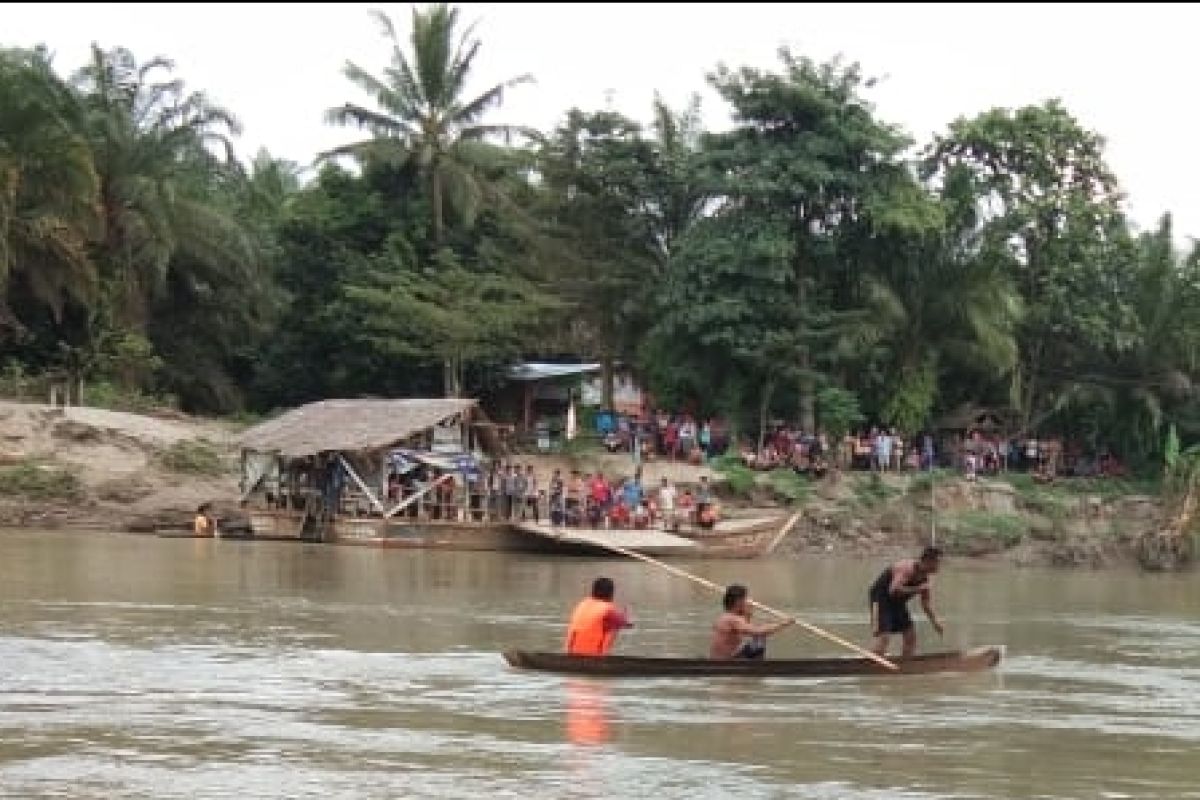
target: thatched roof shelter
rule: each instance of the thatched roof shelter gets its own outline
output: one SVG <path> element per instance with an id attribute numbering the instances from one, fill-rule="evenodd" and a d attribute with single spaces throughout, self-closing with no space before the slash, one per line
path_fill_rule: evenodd
<path id="1" fill-rule="evenodd" d="M 476 410 L 477 401 L 472 399 L 400 399 L 396 400 L 327 400 L 306 405 L 245 431 L 237 440 L 243 449 L 265 453 L 274 452 L 286 457 L 298 458 L 328 451 L 347 452 L 379 449 L 402 443 L 414 435 L 449 421 L 459 415 L 469 415 Z"/>

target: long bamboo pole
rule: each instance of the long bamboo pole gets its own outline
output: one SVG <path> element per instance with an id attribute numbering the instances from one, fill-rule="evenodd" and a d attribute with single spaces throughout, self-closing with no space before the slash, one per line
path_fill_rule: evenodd
<path id="1" fill-rule="evenodd" d="M 816 626 L 767 606 L 752 599 L 751 605 L 782 620 L 789 620 L 813 634 L 849 649 L 864 657 L 868 658 L 891 670 L 899 670 L 895 664 L 877 654 L 845 640 Z M 694 582 L 720 593 L 724 592 L 725 588 L 705 579 L 664 563 L 645 555 L 611 543 L 596 541 L 595 543 L 613 551 L 658 567 L 674 575 Z"/>
<path id="2" fill-rule="evenodd" d="M 390 519 L 426 494 L 439 486 L 448 479 L 453 477 L 452 473 L 446 473 L 435 480 L 420 491 L 404 499 L 398 504 L 384 514 L 384 519 Z"/>

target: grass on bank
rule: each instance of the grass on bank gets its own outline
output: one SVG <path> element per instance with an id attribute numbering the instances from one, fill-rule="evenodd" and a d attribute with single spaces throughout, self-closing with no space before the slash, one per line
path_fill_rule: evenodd
<path id="1" fill-rule="evenodd" d="M 939 516 L 937 520 L 938 543 L 950 554 L 974 554 L 1007 550 L 1020 544 L 1030 532 L 1028 522 L 1019 515 L 975 510 L 968 510 Z"/>
<path id="2" fill-rule="evenodd" d="M 1077 498 L 1081 496 L 1098 496 L 1106 500 L 1133 495 L 1158 496 L 1161 490 L 1161 480 L 1157 478 L 1104 478 L 1060 477 L 1050 484 L 1038 484 L 1030 473 L 1005 473 L 998 478 L 1009 483 L 1020 496 L 1043 494 L 1055 494 L 1071 498 Z"/>
<path id="3" fill-rule="evenodd" d="M 878 472 L 872 472 L 865 476 L 855 476 L 853 484 L 853 491 L 856 499 L 863 506 L 869 509 L 881 505 L 901 493 L 901 491 L 889 485 L 883 479 Z"/>
<path id="4" fill-rule="evenodd" d="M 219 476 L 224 474 L 227 470 L 220 453 L 213 445 L 203 439 L 179 440 L 159 453 L 159 460 L 166 469 L 181 474 L 207 476 Z"/>
<path id="5" fill-rule="evenodd" d="M 69 501 L 79 499 L 83 493 L 83 487 L 78 477 L 72 472 L 58 465 L 33 459 L 29 459 L 18 464 L 0 467 L 0 496 L 42 501 L 60 500 Z"/>

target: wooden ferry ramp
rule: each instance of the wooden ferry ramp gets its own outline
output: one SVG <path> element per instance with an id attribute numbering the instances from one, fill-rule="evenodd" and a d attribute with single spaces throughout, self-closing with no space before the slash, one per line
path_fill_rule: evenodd
<path id="1" fill-rule="evenodd" d="M 538 540 L 547 551 L 591 555 L 613 555 L 605 544 L 613 544 L 646 555 L 688 555 L 698 553 L 703 549 L 695 541 L 658 530 L 621 529 L 617 530 L 557 527 L 529 522 L 513 522 L 513 528 L 521 534 Z"/>

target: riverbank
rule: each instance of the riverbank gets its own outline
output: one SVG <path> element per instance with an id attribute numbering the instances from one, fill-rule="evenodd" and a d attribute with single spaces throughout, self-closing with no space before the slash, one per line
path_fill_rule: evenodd
<path id="1" fill-rule="evenodd" d="M 729 514 L 786 516 L 799 511 L 802 518 L 775 552 L 799 559 L 819 552 L 877 558 L 911 550 L 933 540 L 953 556 L 1006 560 L 1016 564 L 1095 568 L 1136 562 L 1138 540 L 1161 525 L 1162 508 L 1146 487 L 1120 482 L 1064 480 L 1052 486 L 1036 485 L 1029 476 L 1015 475 L 970 482 L 951 475 L 846 473 L 811 482 L 786 471 L 755 473 L 721 462 L 706 467 L 652 460 L 641 467 L 648 488 L 667 478 L 680 485 L 696 485 L 702 475 L 713 481 Z M 0 401 L 0 527 L 149 530 L 165 526 L 186 528 L 198 504 L 213 502 L 218 515 L 237 515 L 236 425 L 171 413 L 145 415 L 86 408 L 63 408 Z M 610 476 L 631 475 L 635 467 L 629 456 L 588 453 L 569 455 L 516 456 L 546 478 L 555 470 L 601 471 Z"/>
<path id="2" fill-rule="evenodd" d="M 60 408 L 44 405 L 0 401 L 0 525 L 8 527 L 126 529 L 155 520 L 178 520 L 185 526 L 201 502 L 216 501 L 228 507 L 237 505 L 235 426 L 169 412 L 151 416 L 83 407 Z"/>

